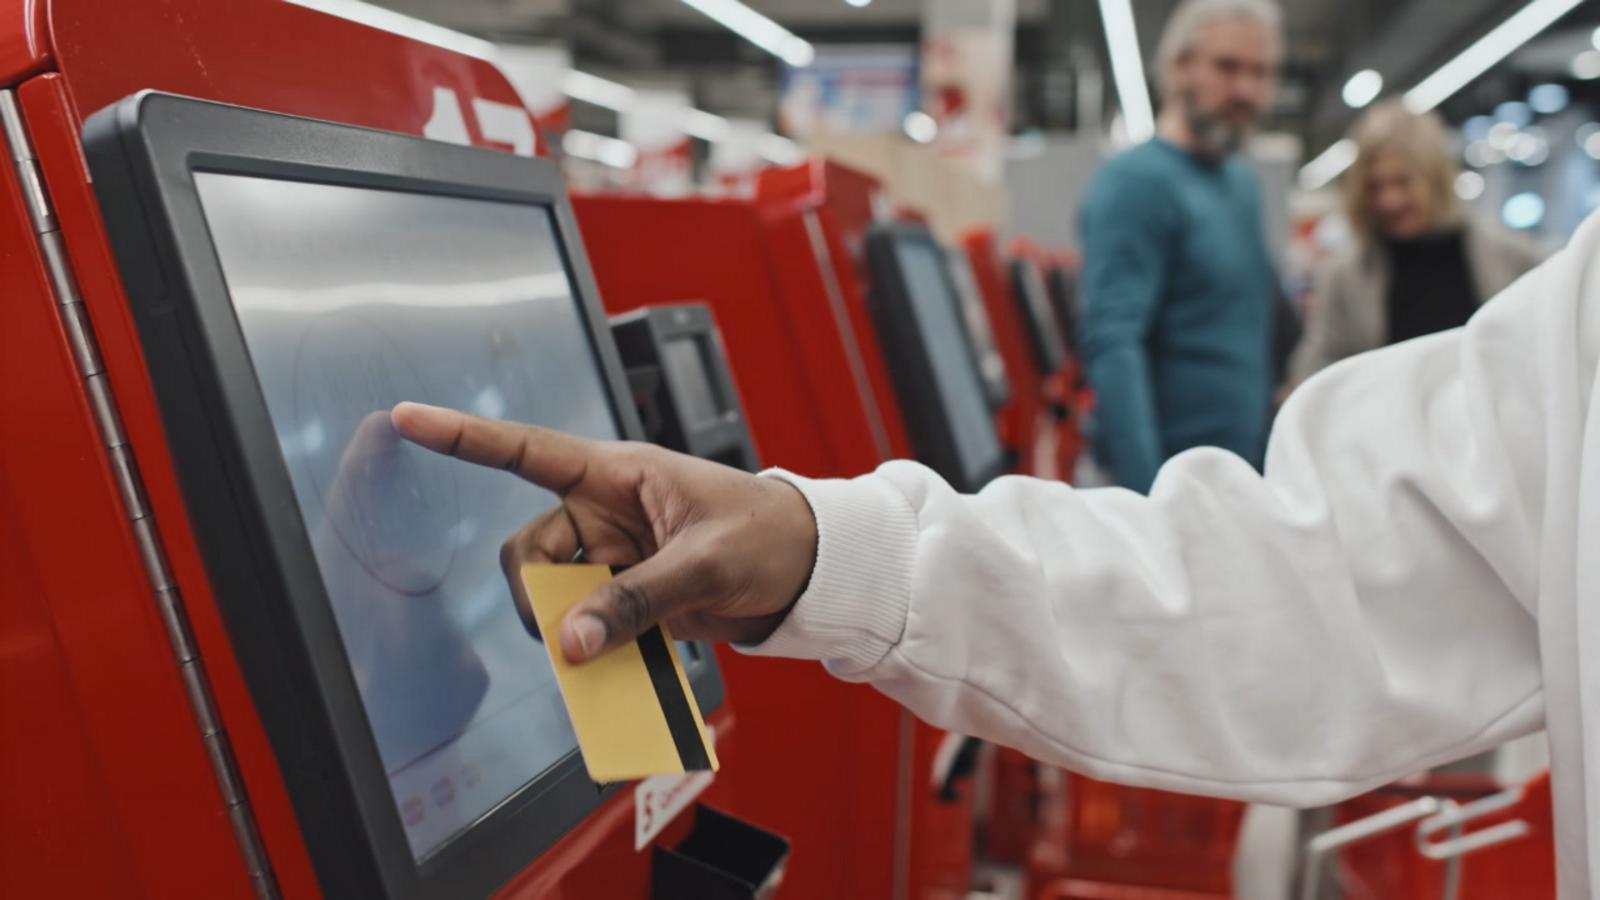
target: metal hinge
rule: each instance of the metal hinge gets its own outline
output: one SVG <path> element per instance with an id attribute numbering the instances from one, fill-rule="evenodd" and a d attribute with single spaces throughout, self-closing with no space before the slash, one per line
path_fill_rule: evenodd
<path id="1" fill-rule="evenodd" d="M 110 463 L 214 775 L 218 783 L 256 895 L 264 900 L 276 900 L 280 895 L 251 812 L 237 764 L 223 727 L 192 633 L 182 597 L 176 585 L 151 514 L 139 469 L 126 437 L 91 324 L 66 256 L 63 239 L 13 92 L 0 89 L 0 120 L 11 161 L 21 182 L 35 234 L 48 269 L 51 288 Z"/>

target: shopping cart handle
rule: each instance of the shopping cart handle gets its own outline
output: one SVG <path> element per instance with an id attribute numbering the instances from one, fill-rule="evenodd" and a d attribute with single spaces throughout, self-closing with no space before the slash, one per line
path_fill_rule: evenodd
<path id="1" fill-rule="evenodd" d="M 1438 813 L 1442 806 L 1436 797 L 1422 797 L 1404 804 L 1390 808 L 1378 813 L 1319 834 L 1309 841 L 1307 847 L 1309 853 L 1319 855 L 1389 833 Z"/>
<path id="2" fill-rule="evenodd" d="M 1488 828 L 1436 842 L 1431 840 L 1434 835 L 1459 828 L 1475 819 L 1510 808 L 1521 802 L 1524 795 L 1524 788 L 1520 786 L 1462 805 L 1447 803 L 1442 811 L 1420 823 L 1415 831 L 1415 840 L 1418 851 L 1426 857 L 1435 860 L 1447 860 L 1526 836 L 1532 832 L 1526 821 L 1519 819 L 1497 824 Z"/>
<path id="3" fill-rule="evenodd" d="M 1382 836 L 1439 813 L 1442 804 L 1436 797 L 1422 797 L 1317 835 L 1307 842 L 1306 869 L 1302 879 L 1301 900 L 1314 900 L 1321 880 L 1321 868 L 1325 857 L 1343 847 Z"/>

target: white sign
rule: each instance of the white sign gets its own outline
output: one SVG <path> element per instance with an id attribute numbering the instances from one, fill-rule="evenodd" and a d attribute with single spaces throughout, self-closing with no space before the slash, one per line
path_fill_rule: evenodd
<path id="1" fill-rule="evenodd" d="M 652 776 L 641 781 L 635 788 L 635 851 L 641 851 L 658 835 L 712 783 L 715 774 L 708 770 L 677 774 Z M 708 738 L 715 743 L 715 735 L 707 725 Z"/>

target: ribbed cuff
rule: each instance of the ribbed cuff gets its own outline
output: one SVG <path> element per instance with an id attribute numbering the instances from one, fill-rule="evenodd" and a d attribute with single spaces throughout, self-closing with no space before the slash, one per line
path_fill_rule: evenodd
<path id="1" fill-rule="evenodd" d="M 738 647 L 743 652 L 758 655 L 825 660 L 836 673 L 845 676 L 872 668 L 902 639 L 909 607 L 912 565 L 917 535 L 916 515 L 902 493 L 886 480 L 872 474 L 851 480 L 810 480 L 777 468 L 760 474 L 788 482 L 802 493 L 816 517 L 818 541 L 817 557 L 808 586 L 778 629 L 761 644 Z"/>

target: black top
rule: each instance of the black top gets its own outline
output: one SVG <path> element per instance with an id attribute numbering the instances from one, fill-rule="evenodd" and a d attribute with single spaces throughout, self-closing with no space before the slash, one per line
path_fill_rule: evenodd
<path id="1" fill-rule="evenodd" d="M 1477 309 L 1479 296 L 1467 264 L 1462 232 L 1457 230 L 1406 240 L 1392 240 L 1386 243 L 1392 273 L 1387 301 L 1390 342 L 1397 342 L 1464 325 Z"/>

